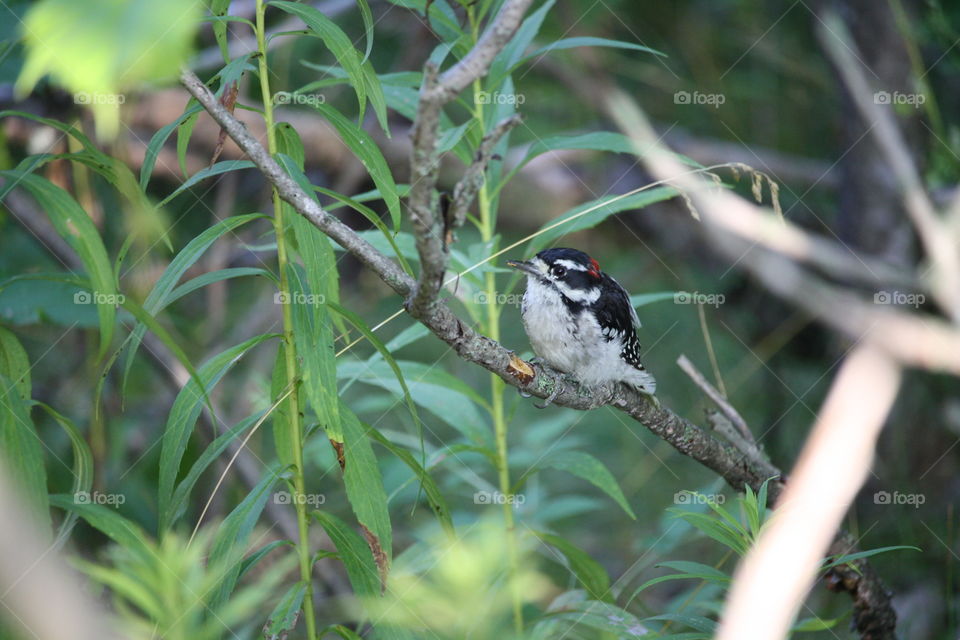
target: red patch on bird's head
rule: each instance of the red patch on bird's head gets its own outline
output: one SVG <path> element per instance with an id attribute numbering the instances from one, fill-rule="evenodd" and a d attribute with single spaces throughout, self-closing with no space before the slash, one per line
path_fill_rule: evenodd
<path id="1" fill-rule="evenodd" d="M 600 271 L 600 267 L 597 261 L 591 258 L 590 261 L 590 267 L 587 272 L 595 278 L 599 279 L 601 276 Z"/>

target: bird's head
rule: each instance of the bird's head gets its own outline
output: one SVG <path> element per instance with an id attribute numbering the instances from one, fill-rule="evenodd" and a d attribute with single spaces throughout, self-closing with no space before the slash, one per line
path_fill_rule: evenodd
<path id="1" fill-rule="evenodd" d="M 529 260 L 507 261 L 508 265 L 526 274 L 529 287 L 537 286 L 558 292 L 571 301 L 578 304 L 591 304 L 600 297 L 603 275 L 597 262 L 584 252 L 569 248 L 552 248 L 541 251 Z"/>

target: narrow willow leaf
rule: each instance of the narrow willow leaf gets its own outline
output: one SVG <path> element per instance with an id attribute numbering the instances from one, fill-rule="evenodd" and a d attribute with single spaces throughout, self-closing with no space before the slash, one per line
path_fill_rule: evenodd
<path id="1" fill-rule="evenodd" d="M 161 149 L 168 138 L 183 123 L 191 117 L 195 117 L 203 109 L 195 100 L 191 100 L 184 112 L 177 119 L 158 130 L 152 137 L 147 146 L 139 178 L 140 189 L 146 191 L 151 176 Z"/>
<path id="2" fill-rule="evenodd" d="M 503 79 L 522 59 L 525 52 L 539 32 L 545 17 L 555 4 L 555 0 L 548 0 L 536 11 L 525 18 L 519 29 L 495 59 L 491 65 L 488 75 L 488 86 L 497 87 L 502 83 Z"/>
<path id="3" fill-rule="evenodd" d="M 193 238 L 171 261 L 154 285 L 143 304 L 144 311 L 153 317 L 176 299 L 171 293 L 187 269 L 194 265 L 212 244 L 224 234 L 233 232 L 241 226 L 256 219 L 265 218 L 264 214 L 254 213 L 227 218 L 220 221 Z M 129 339 L 130 343 L 124 356 L 121 392 L 125 390 L 127 381 L 137 352 L 147 327 L 142 322 L 134 328 Z"/>
<path id="4" fill-rule="evenodd" d="M 366 86 L 367 95 L 379 123 L 387 138 L 391 138 L 387 116 L 387 101 L 381 84 L 379 78 L 374 69 L 371 62 L 367 59 L 362 66 L 363 80 Z"/>
<path id="5" fill-rule="evenodd" d="M 331 303 L 322 292 L 313 292 L 307 280 L 307 275 L 296 265 L 289 264 L 287 271 L 287 279 L 290 291 L 276 294 L 279 303 L 292 305 L 294 343 L 298 359 L 302 361 L 302 388 L 329 438 L 337 442 L 343 443 L 343 435 L 339 410 L 333 328 L 329 310 Z"/>
<path id="6" fill-rule="evenodd" d="M 341 28 L 315 8 L 306 4 L 301 4 L 284 0 L 272 0 L 270 4 L 298 17 L 307 25 L 311 34 L 321 39 L 347 73 L 350 78 L 351 85 L 357 95 L 361 121 L 364 113 L 367 99 L 367 82 L 359 53 L 353 46 L 351 39 Z"/>
<path id="7" fill-rule="evenodd" d="M 30 374 L 31 368 L 26 352 L 14 334 L 0 326 L 0 374 L 11 380 L 21 400 L 27 402 L 31 400 L 32 393 L 31 378 Z"/>
<path id="8" fill-rule="evenodd" d="M 164 533 L 171 525 L 173 494 L 175 482 L 180 469 L 182 458 L 207 395 L 238 359 L 255 346 L 267 340 L 277 337 L 276 334 L 263 334 L 247 340 L 214 356 L 201 366 L 198 372 L 200 384 L 193 378 L 179 392 L 170 411 L 161 444 L 159 485 L 158 487 L 160 520 L 159 530 Z"/>
<path id="9" fill-rule="evenodd" d="M 531 255 L 558 239 L 570 233 L 595 227 L 612 215 L 626 210 L 642 208 L 651 204 L 669 199 L 677 195 L 676 190 L 671 187 L 658 187 L 616 200 L 609 196 L 584 203 L 565 213 L 545 225 L 540 232 L 528 245 L 528 250 Z"/>
<path id="10" fill-rule="evenodd" d="M 467 397 L 457 391 L 450 389 L 449 385 L 424 382 L 404 376 L 405 384 L 401 386 L 388 363 L 378 362 L 368 366 L 364 363 L 355 361 L 345 361 L 338 366 L 338 372 L 346 378 L 357 376 L 361 382 L 383 388 L 398 396 L 406 398 L 408 393 L 417 405 L 426 409 L 458 431 L 475 444 L 485 445 L 490 442 L 490 430 L 489 425 L 475 403 L 469 402 Z"/>
<path id="11" fill-rule="evenodd" d="M 248 160 L 225 160 L 217 163 L 198 172 L 189 178 L 178 187 L 158 204 L 158 206 L 163 206 L 189 188 L 201 181 L 209 177 L 225 173 L 244 169 L 255 168 L 254 163 Z"/>
<path id="12" fill-rule="evenodd" d="M 918 547 L 907 545 L 896 545 L 872 549 L 870 550 L 837 556 L 832 556 L 826 560 L 824 564 L 820 567 L 821 571 L 829 569 L 836 566 L 849 563 L 883 553 L 899 550 L 911 550 L 920 552 L 923 550 Z"/>
<path id="13" fill-rule="evenodd" d="M 533 52 L 524 58 L 523 62 L 531 60 L 550 52 L 555 51 L 583 47 L 600 47 L 626 49 L 645 52 L 666 58 L 666 54 L 654 49 L 639 44 L 602 38 L 596 37 L 572 37 L 555 41 Z"/>
<path id="14" fill-rule="evenodd" d="M 365 30 L 366 48 L 364 53 L 363 62 L 365 62 L 369 59 L 373 44 L 374 34 L 374 23 L 371 10 L 367 0 L 356 0 L 361 14 Z"/>
<path id="15" fill-rule="evenodd" d="M 90 448 L 80 431 L 71 420 L 44 403 L 36 402 L 35 404 L 50 415 L 66 433 L 71 443 L 73 460 L 72 471 L 74 478 L 71 489 L 74 496 L 81 495 L 90 491 L 93 483 L 93 456 Z M 54 544 L 58 547 L 62 546 L 69 537 L 78 517 L 76 512 L 71 511 L 61 523 Z"/>
<path id="16" fill-rule="evenodd" d="M 221 20 L 213 22 L 213 29 L 216 41 L 220 49 L 224 62 L 229 62 L 230 57 L 227 36 L 227 26 L 226 22 Z M 210 0 L 210 11 L 212 16 L 219 17 L 225 17 L 228 13 L 230 4 L 230 0 Z"/>
<path id="17" fill-rule="evenodd" d="M 160 519 L 172 527 L 182 515 L 189 501 L 190 495 L 200 476 L 232 442 L 259 420 L 264 415 L 265 411 L 261 411 L 245 418 L 236 425 L 216 438 L 206 448 L 194 463 L 182 481 L 177 485 L 172 497 L 166 514 L 161 514 Z"/>
<path id="18" fill-rule="evenodd" d="M 274 550 L 280 547 L 289 547 L 291 551 L 296 551 L 296 546 L 291 540 L 274 540 L 252 553 L 243 560 L 239 576 L 242 578 L 247 572 L 253 568 L 262 560 Z"/>
<path id="19" fill-rule="evenodd" d="M 362 527 L 366 528 L 367 540 L 378 566 L 381 576 L 385 579 L 392 554 L 392 531 L 387 502 L 387 495 L 383 485 L 381 473 L 369 439 L 372 428 L 362 423 L 348 407 L 342 404 L 340 409 L 344 438 L 343 445 L 344 467 L 343 472 L 347 495 L 352 509 Z"/>
<path id="20" fill-rule="evenodd" d="M 404 255 L 398 246 L 395 238 L 399 234 L 391 233 L 383 222 L 378 214 L 371 209 L 355 199 L 347 197 L 332 190 L 317 186 L 312 186 L 313 190 L 336 199 L 339 202 L 353 209 L 362 215 L 376 227 L 381 232 L 393 251 L 393 254 L 400 263 L 402 268 L 409 274 L 414 274 Z"/>
<path id="21" fill-rule="evenodd" d="M 342 520 L 336 516 L 322 511 L 315 511 L 311 513 L 327 533 L 332 541 L 346 569 L 349 580 L 354 591 L 358 597 L 380 596 L 381 591 L 380 575 L 369 547 L 362 537 L 353 530 Z"/>
<path id="22" fill-rule="evenodd" d="M 533 531 L 536 536 L 562 553 L 567 560 L 572 571 L 592 599 L 600 601 L 612 602 L 613 598 L 611 593 L 609 576 L 603 566 L 578 547 L 560 536 L 538 531 Z"/>
<path id="23" fill-rule="evenodd" d="M 267 469 L 263 478 L 230 513 L 219 526 L 208 559 L 208 565 L 218 567 L 228 567 L 214 595 L 210 600 L 210 609 L 216 611 L 228 601 L 235 587 L 240 574 L 250 535 L 272 492 L 274 486 L 280 478 L 280 468 L 272 467 Z"/>
<path id="24" fill-rule="evenodd" d="M 186 177 L 189 175 L 186 161 L 186 157 L 191 137 L 199 116 L 199 111 L 188 116 L 181 122 L 177 128 L 177 139 L 176 146 L 178 165 L 182 174 Z"/>
<path id="25" fill-rule="evenodd" d="M 454 528 L 449 508 L 446 501 L 431 475 L 415 458 L 409 451 L 393 443 L 375 429 L 371 427 L 368 431 L 368 435 L 386 448 L 408 466 L 414 473 L 419 480 L 432 510 L 447 534 L 454 536 Z"/>
<path id="26" fill-rule="evenodd" d="M 263 628 L 263 633 L 267 639 L 285 637 L 288 631 L 292 630 L 298 618 L 307 587 L 307 582 L 299 581 L 291 585 L 268 616 L 267 621 Z"/>
<path id="27" fill-rule="evenodd" d="M 600 461 L 590 454 L 580 451 L 562 451 L 548 456 L 540 465 L 566 471 L 588 481 L 603 491 L 621 506 L 632 519 L 637 519 L 614 477 Z"/>
<path id="28" fill-rule="evenodd" d="M 169 305 L 192 292 L 205 287 L 213 283 L 230 279 L 249 276 L 259 276 L 267 279 L 274 283 L 278 283 L 276 276 L 271 272 L 261 268 L 247 267 L 226 268 L 203 274 L 192 279 L 179 286 L 168 295 L 165 305 Z"/>
<path id="29" fill-rule="evenodd" d="M 338 132 L 342 140 L 361 162 L 379 190 L 390 213 L 395 231 L 399 231 L 401 215 L 398 190 L 388 165 L 380 150 L 369 134 L 359 126 L 349 120 L 331 106 L 321 103 L 313 105 Z"/>
<path id="30" fill-rule="evenodd" d="M 818 617 L 810 617 L 799 621 L 791 627 L 791 633 L 821 631 L 831 629 L 837 625 L 843 618 L 825 619 Z"/>
<path id="31" fill-rule="evenodd" d="M 116 279 L 104 245 L 92 220 L 69 193 L 45 179 L 31 174 L 13 171 L 2 171 L 0 175 L 27 189 L 36 200 L 41 210 L 46 212 L 58 234 L 77 252 L 89 278 L 94 293 L 77 301 L 96 303 L 100 325 L 100 340 L 98 360 L 105 355 L 113 337 L 117 303 L 122 297 L 117 296 Z"/>
<path id="32" fill-rule="evenodd" d="M 272 418 L 274 444 L 278 460 L 285 466 L 294 466 L 296 460 L 291 432 L 289 402 L 278 402 L 289 389 L 286 368 L 285 343 L 281 342 L 277 351 L 271 378 L 271 404 L 276 406 Z M 302 415 L 305 404 L 305 393 L 298 393 L 298 400 L 299 410 Z"/>
<path id="33" fill-rule="evenodd" d="M 706 535 L 733 550 L 741 556 L 747 551 L 747 542 L 736 529 L 722 521 L 705 514 L 681 509 L 669 509 L 670 512 L 683 519 Z"/>
<path id="34" fill-rule="evenodd" d="M 680 623 L 699 631 L 706 633 L 714 633 L 717 629 L 717 622 L 701 616 L 678 613 L 667 613 L 647 618 L 644 620 L 657 621 L 670 621 Z"/>
<path id="35" fill-rule="evenodd" d="M 408 388 L 401 369 L 387 348 L 358 315 L 334 303 L 327 303 L 329 308 L 344 318 L 366 338 L 377 350 L 388 364 L 401 388 L 408 409 L 422 443 L 423 439 L 423 427 L 413 399 Z"/>
<path id="36" fill-rule="evenodd" d="M 106 535 L 126 550 L 136 554 L 146 561 L 150 560 L 153 554 L 146 535 L 138 525 L 125 518 L 114 509 L 102 505 L 78 502 L 73 495 L 55 494 L 50 496 L 50 504 L 69 512 L 75 512 L 89 524 Z"/>
<path id="37" fill-rule="evenodd" d="M 633 307 L 637 308 L 660 301 L 673 300 L 676 296 L 677 292 L 671 291 L 666 292 L 655 292 L 644 294 L 636 294 L 630 296 L 630 302 Z"/>
<path id="38" fill-rule="evenodd" d="M 26 505 L 31 511 L 40 532 L 44 540 L 49 539 L 51 529 L 45 467 L 43 457 L 43 447 L 30 416 L 30 399 L 22 397 L 17 385 L 9 375 L 0 372 L 0 454 L 6 463 L 7 475 Z"/>

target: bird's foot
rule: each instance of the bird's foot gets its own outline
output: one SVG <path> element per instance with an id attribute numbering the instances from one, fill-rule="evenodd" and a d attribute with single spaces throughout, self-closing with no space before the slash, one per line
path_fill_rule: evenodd
<path id="1" fill-rule="evenodd" d="M 540 362 L 540 367 L 554 378 L 554 385 L 552 391 L 543 404 L 534 403 L 534 406 L 540 409 L 548 407 L 566 388 L 566 381 L 569 380 L 567 374 L 551 367 L 545 363 Z"/>

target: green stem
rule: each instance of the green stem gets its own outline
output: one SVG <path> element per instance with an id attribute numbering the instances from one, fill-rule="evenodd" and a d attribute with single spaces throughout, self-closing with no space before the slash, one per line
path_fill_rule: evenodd
<path id="1" fill-rule="evenodd" d="M 290 437 L 293 449 L 294 469 L 293 485 L 299 538 L 297 546 L 301 579 L 306 585 L 306 592 L 303 602 L 303 610 L 308 640 L 316 640 L 316 624 L 312 603 L 312 565 L 309 543 L 307 504 L 303 497 L 305 490 L 305 481 L 302 444 L 302 426 L 299 408 L 299 396 L 297 368 L 291 305 L 282 305 L 285 364 L 287 380 L 291 385 L 288 406 Z M 273 156 L 277 152 L 274 125 L 272 95 L 270 90 L 264 22 L 265 7 L 262 0 L 256 0 L 256 34 L 258 47 L 260 87 L 264 106 L 264 115 L 269 153 Z M 287 271 L 288 262 L 284 226 L 282 202 L 275 187 L 272 192 L 274 214 L 273 219 L 277 247 L 277 256 L 281 291 L 285 300 L 291 300 Z"/>
<path id="2" fill-rule="evenodd" d="M 491 414 L 494 427 L 497 452 L 497 466 L 500 491 L 503 496 L 503 514 L 506 531 L 507 556 L 510 575 L 514 627 L 518 638 L 523 634 L 522 594 L 519 583 L 519 555 L 512 500 L 507 499 L 511 494 L 507 435 L 508 431 L 503 398 L 506 384 L 498 375 L 491 373 Z M 488 302 L 484 331 L 491 339 L 500 342 L 500 307 L 497 296 L 495 274 L 488 271 L 485 275 L 486 298 Z M 489 244 L 493 241 L 495 226 L 491 208 L 491 196 L 485 179 L 478 193 L 478 203 L 480 216 L 479 227 L 482 241 Z M 484 131 L 485 118 L 482 102 L 478 99 L 483 87 L 478 78 L 473 84 L 474 102 L 474 116 L 480 131 Z M 479 39 L 479 24 L 471 6 L 468 12 L 474 43 Z"/>

